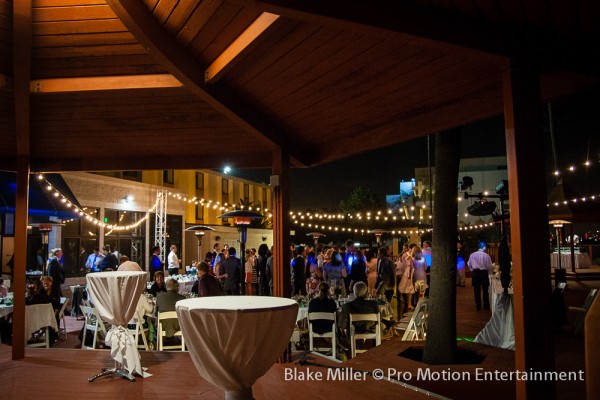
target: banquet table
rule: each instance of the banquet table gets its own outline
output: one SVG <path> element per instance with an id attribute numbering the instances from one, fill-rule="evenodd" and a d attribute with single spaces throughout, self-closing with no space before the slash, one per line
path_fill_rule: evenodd
<path id="1" fill-rule="evenodd" d="M 88 292 L 101 318 L 112 325 L 106 336 L 106 342 L 111 348 L 111 356 L 115 361 L 115 369 L 105 371 L 89 379 L 91 381 L 103 376 L 115 373 L 131 381 L 136 379 L 132 376 L 134 372 L 143 377 L 151 376 L 144 371 L 141 365 L 140 356 L 134 338 L 126 326 L 135 314 L 138 301 L 145 287 L 146 279 L 146 272 L 140 271 L 112 271 L 91 274 L 87 274 Z"/>
<path id="2" fill-rule="evenodd" d="M 58 332 L 58 328 L 54 310 L 51 303 L 42 304 L 28 305 L 25 308 L 25 328 L 24 332 L 25 344 L 30 337 L 31 337 L 33 333 L 44 327 L 48 326 Z"/>
<path id="3" fill-rule="evenodd" d="M 181 300 L 176 303 L 176 309 L 183 335 L 191 357 L 200 375 L 209 382 L 225 390 L 225 399 L 252 399 L 252 386 L 257 379 L 268 371 L 285 350 L 294 327 L 298 311 L 297 301 L 286 298 L 254 296 L 216 296 Z"/>
<path id="4" fill-rule="evenodd" d="M 589 255 L 586 253 L 574 253 L 575 259 L 575 269 L 585 269 L 591 267 L 591 261 Z M 560 255 L 560 264 L 561 268 L 566 269 L 571 269 L 572 267 L 571 256 L 570 252 L 565 253 L 561 252 Z M 558 264 L 559 256 L 558 252 L 553 252 L 551 255 L 551 264 L 552 268 L 558 268 Z"/>
<path id="5" fill-rule="evenodd" d="M 2 318 L 8 315 L 13 312 L 13 305 L 0 304 L 0 318 Z"/>

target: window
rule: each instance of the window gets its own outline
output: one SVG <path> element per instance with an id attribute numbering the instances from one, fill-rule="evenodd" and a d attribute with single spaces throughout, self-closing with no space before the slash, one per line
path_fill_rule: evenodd
<path id="1" fill-rule="evenodd" d="M 203 220 L 204 218 L 204 205 L 199 204 L 197 205 L 196 206 L 196 220 Z"/>
<path id="2" fill-rule="evenodd" d="M 222 203 L 230 203 L 229 196 L 229 183 L 228 179 L 222 179 Z"/>
<path id="3" fill-rule="evenodd" d="M 142 180 L 142 172 L 140 171 L 123 171 L 122 174 L 123 179 L 131 180 L 141 182 Z"/>
<path id="4" fill-rule="evenodd" d="M 168 184 L 174 184 L 174 170 L 164 170 L 163 173 L 163 183 Z"/>
<path id="5" fill-rule="evenodd" d="M 245 204 L 249 204 L 249 200 L 250 189 L 249 184 L 244 184 L 243 191 L 243 199 Z"/>
<path id="6" fill-rule="evenodd" d="M 197 172 L 196 175 L 196 190 L 204 190 L 204 174 L 202 173 Z"/>

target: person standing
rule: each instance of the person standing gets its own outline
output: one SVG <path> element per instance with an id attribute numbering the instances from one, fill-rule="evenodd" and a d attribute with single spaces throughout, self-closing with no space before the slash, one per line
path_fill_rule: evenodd
<path id="1" fill-rule="evenodd" d="M 59 293 L 62 297 L 61 285 L 65 280 L 65 274 L 64 269 L 60 261 L 63 253 L 61 248 L 57 248 L 52 250 L 52 257 L 49 262 L 48 269 L 48 274 L 52 279 L 52 287 L 56 289 L 57 293 Z"/>
<path id="2" fill-rule="evenodd" d="M 368 285 L 367 276 L 367 268 L 362 251 L 360 250 L 354 250 L 353 261 L 351 267 L 350 277 L 349 290 L 352 291 L 354 286 L 357 282 L 362 282 Z"/>
<path id="3" fill-rule="evenodd" d="M 150 281 L 154 280 L 154 275 L 159 271 L 164 273 L 163 270 L 163 264 L 161 260 L 160 259 L 161 247 L 156 245 L 152 247 L 152 255 L 150 261 Z"/>
<path id="4" fill-rule="evenodd" d="M 111 251 L 110 245 L 106 244 L 108 245 L 104 245 L 102 249 L 104 256 L 97 266 L 100 271 L 115 271 L 118 266 L 118 259 Z"/>
<path id="5" fill-rule="evenodd" d="M 177 255 L 177 246 L 175 245 L 171 245 L 170 248 L 170 252 L 168 256 L 168 267 L 169 275 L 177 275 L 179 272 L 179 270 L 181 262 Z"/>
<path id="6" fill-rule="evenodd" d="M 379 288 L 380 285 L 383 285 L 384 294 L 388 302 L 391 302 L 394 292 L 395 270 L 393 262 L 387 257 L 387 247 L 380 247 L 378 251 L 378 259 L 376 288 Z"/>
<path id="7" fill-rule="evenodd" d="M 100 253 L 100 249 L 99 247 L 95 247 L 93 253 L 89 255 L 85 264 L 87 272 L 98 272 L 100 271 L 98 267 L 99 262 L 104 258 L 104 255 Z"/>
<path id="8" fill-rule="evenodd" d="M 292 295 L 305 296 L 307 295 L 306 286 L 306 261 L 305 257 L 306 253 L 304 246 L 298 246 L 298 254 L 292 261 L 292 282 L 293 290 Z"/>
<path id="9" fill-rule="evenodd" d="M 228 247 L 228 256 L 221 264 L 220 273 L 222 274 L 217 278 L 224 278 L 224 291 L 226 295 L 240 295 L 241 271 L 241 260 L 236 257 L 236 249 L 233 247 Z"/>
<path id="10" fill-rule="evenodd" d="M 485 252 L 487 245 L 485 241 L 480 241 L 478 247 L 478 251 L 471 254 L 468 261 L 468 267 L 472 270 L 473 274 L 472 282 L 474 290 L 474 296 L 477 310 L 481 310 L 482 302 L 481 297 L 483 291 L 483 306 L 485 310 L 490 310 L 489 296 L 488 292 L 489 288 L 489 275 L 492 271 L 492 264 L 491 257 Z"/>
<path id="11" fill-rule="evenodd" d="M 457 243 L 457 279 L 456 284 L 460 287 L 465 287 L 465 263 L 464 252 L 462 248 L 462 241 L 458 240 Z"/>

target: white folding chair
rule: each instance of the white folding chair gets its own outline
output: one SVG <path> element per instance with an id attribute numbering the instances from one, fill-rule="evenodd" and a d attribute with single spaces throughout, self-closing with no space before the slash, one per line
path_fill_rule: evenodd
<path id="1" fill-rule="evenodd" d="M 353 359 L 357 353 L 365 352 L 366 350 L 357 348 L 357 341 L 362 339 L 363 341 L 369 339 L 375 339 L 375 345 L 378 346 L 381 344 L 381 327 L 380 314 L 378 313 L 376 314 L 349 314 L 350 327 L 351 355 Z M 376 327 L 375 332 L 371 332 L 361 333 L 357 332 L 353 323 L 359 321 L 372 321 L 377 323 Z"/>
<path id="2" fill-rule="evenodd" d="M 59 312 L 58 317 L 59 321 L 58 322 L 59 324 L 58 328 L 59 337 L 62 333 L 63 334 L 67 342 L 68 338 L 66 323 L 65 311 L 67 306 L 69 303 L 69 299 L 65 297 L 61 297 L 61 302 L 62 306 Z M 60 325 L 62 320 L 62 329 Z"/>
<path id="3" fill-rule="evenodd" d="M 405 317 L 395 327 L 395 329 L 404 330 L 402 341 L 408 341 L 425 340 L 427 324 L 428 310 L 428 299 L 420 299 L 415 308 L 414 312 L 407 322 Z"/>
<path id="4" fill-rule="evenodd" d="M 163 338 L 167 336 L 164 328 L 163 330 L 163 321 L 170 319 L 178 319 L 177 315 L 175 311 L 169 311 L 165 312 L 159 312 L 157 319 L 157 330 L 158 350 L 161 351 L 171 349 L 178 349 L 185 352 L 185 342 L 181 330 L 178 331 L 172 336 L 181 338 L 181 345 L 171 345 L 167 346 L 163 344 Z"/>
<path id="5" fill-rule="evenodd" d="M 104 323 L 94 310 L 96 309 L 86 306 L 81 306 L 81 309 L 85 317 L 84 328 L 82 339 L 82 349 L 87 348 L 91 348 L 85 345 L 86 341 L 87 329 L 91 330 L 93 333 L 93 338 L 92 345 L 91 349 L 95 349 L 98 337 L 99 332 L 102 332 L 106 336 L 107 330 Z"/>
<path id="6" fill-rule="evenodd" d="M 325 351 L 331 351 L 333 359 L 336 359 L 337 340 L 336 329 L 337 326 L 336 321 L 336 313 L 313 312 L 308 314 L 309 326 L 309 348 L 311 352 L 314 351 L 320 352 Z M 333 321 L 332 329 L 330 332 L 326 332 L 322 334 L 317 333 L 313 331 L 312 321 L 316 320 L 324 320 Z M 322 348 L 324 347 L 315 348 L 313 342 L 313 338 L 331 338 L 331 348 Z"/>
<path id="7" fill-rule="evenodd" d="M 144 328 L 143 323 L 143 316 L 135 315 L 129 323 L 128 325 L 135 325 L 135 329 L 129 329 L 130 333 L 133 335 L 136 345 L 138 349 L 143 349 L 147 351 L 149 350 L 147 341 L 146 336 L 147 331 L 148 333 L 148 328 Z M 142 344 L 139 344 L 139 338 L 141 334 L 142 340 Z"/>

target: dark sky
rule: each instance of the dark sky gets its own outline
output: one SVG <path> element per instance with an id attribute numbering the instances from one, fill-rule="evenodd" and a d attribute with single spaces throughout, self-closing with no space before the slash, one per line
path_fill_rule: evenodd
<path id="1" fill-rule="evenodd" d="M 400 180 L 409 180 L 414 177 L 414 167 L 427 167 L 427 138 L 425 137 L 358 155 L 320 166 L 304 169 L 293 169 L 291 175 L 291 210 L 308 210 L 336 211 L 340 200 L 346 199 L 355 187 L 363 186 L 371 190 L 385 204 L 385 195 L 398 193 Z M 597 169 L 600 152 L 600 92 L 591 92 L 574 97 L 568 98 L 552 104 L 555 139 L 559 166 L 583 162 L 586 158 L 595 161 Z M 462 128 L 461 157 L 466 158 L 495 156 L 505 156 L 506 151 L 502 116 L 469 125 Z M 549 174 L 554 167 L 549 129 L 547 106 L 543 106 L 542 110 L 547 143 L 532 143 L 532 146 L 546 146 L 546 163 Z M 234 170 L 231 174 L 260 182 L 269 182 L 270 170 Z M 580 181 L 588 187 L 594 186 L 598 190 L 598 180 L 585 179 L 595 176 L 578 173 Z M 434 137 L 431 135 L 431 163 L 434 164 Z"/>

